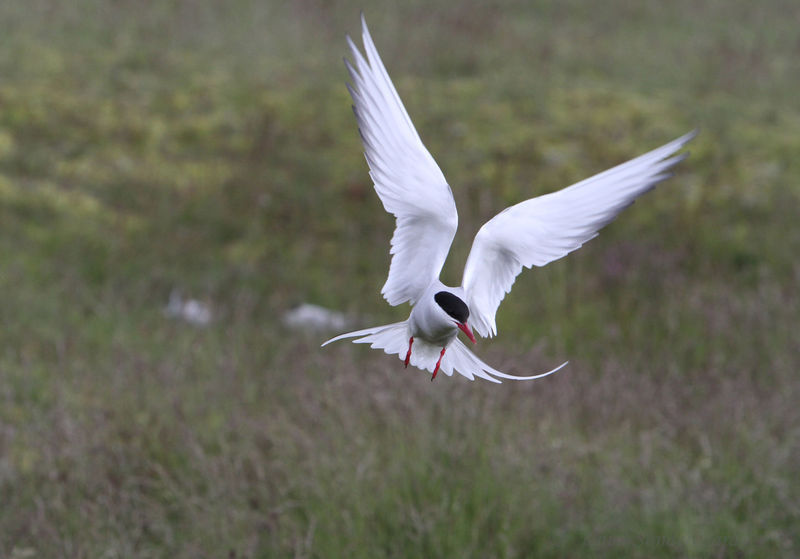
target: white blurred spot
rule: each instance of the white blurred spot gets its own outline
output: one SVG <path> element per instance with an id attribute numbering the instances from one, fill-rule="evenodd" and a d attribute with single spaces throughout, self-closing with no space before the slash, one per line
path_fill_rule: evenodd
<path id="1" fill-rule="evenodd" d="M 283 323 L 290 328 L 313 331 L 330 330 L 340 330 L 348 328 L 354 321 L 344 313 L 327 309 L 317 305 L 304 303 L 286 312 L 283 316 Z"/>
<path id="2" fill-rule="evenodd" d="M 179 290 L 173 289 L 170 294 L 168 303 L 164 310 L 165 316 L 176 319 L 182 320 L 196 326 L 204 326 L 211 322 L 212 316 L 212 312 L 210 306 L 200 301 L 193 299 L 183 300 Z"/>

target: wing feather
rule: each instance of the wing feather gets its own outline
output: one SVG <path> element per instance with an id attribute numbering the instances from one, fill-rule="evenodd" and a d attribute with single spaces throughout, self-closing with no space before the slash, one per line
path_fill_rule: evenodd
<path id="1" fill-rule="evenodd" d="M 671 176 L 669 169 L 685 158 L 687 154 L 673 155 L 695 136 L 692 132 L 648 153 L 556 192 L 530 199 L 508 208 L 483 225 L 476 236 L 465 267 L 462 283 L 466 293 L 470 310 L 470 324 L 481 336 L 490 337 L 497 333 L 495 317 L 497 308 L 524 267 L 543 266 L 572 252 L 597 235 L 599 230 L 610 222 L 640 195 L 654 188 L 657 183 Z"/>
<path id="2" fill-rule="evenodd" d="M 359 50 L 351 39 L 347 37 L 354 63 L 344 60 L 352 81 L 348 86 L 374 187 L 386 211 L 396 217 L 396 228 L 391 241 L 391 262 L 387 280 L 382 289 L 382 294 L 392 306 L 408 301 L 414 304 L 431 282 L 438 277 L 450 248 L 458 223 L 457 212 L 451 190 L 437 164 L 423 144 L 388 75 L 370 35 L 362 14 L 362 37 L 366 58 Z"/>

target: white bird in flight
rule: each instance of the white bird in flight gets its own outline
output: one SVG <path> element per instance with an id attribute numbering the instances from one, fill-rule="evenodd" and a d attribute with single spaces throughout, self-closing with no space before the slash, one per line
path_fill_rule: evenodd
<path id="1" fill-rule="evenodd" d="M 565 366 L 566 362 L 551 371 L 531 376 L 514 376 L 499 371 L 480 360 L 457 337 L 459 329 L 475 344 L 473 330 L 485 338 L 497 334 L 495 315 L 498 307 L 523 267 L 543 266 L 581 247 L 638 197 L 671 175 L 667 170 L 688 155 L 673 155 L 695 136 L 693 131 L 655 150 L 561 190 L 518 203 L 506 209 L 484 224 L 476 235 L 464 269 L 461 287 L 448 287 L 438 279 L 457 228 L 458 218 L 452 191 L 434 159 L 423 144 L 390 79 L 373 42 L 362 13 L 362 36 L 366 59 L 348 35 L 347 39 L 355 65 L 344 59 L 353 83 L 348 86 L 374 187 L 386 210 L 396 217 L 396 227 L 391 242 L 391 262 L 387 281 L 380 292 L 392 307 L 408 301 L 412 306 L 408 320 L 342 334 L 321 345 L 347 338 L 399 356 L 404 362 L 432 373 L 432 381 L 440 370 L 449 376 L 455 371 L 473 381 L 476 376 L 499 384 L 499 379 L 530 380 L 551 374 Z"/>

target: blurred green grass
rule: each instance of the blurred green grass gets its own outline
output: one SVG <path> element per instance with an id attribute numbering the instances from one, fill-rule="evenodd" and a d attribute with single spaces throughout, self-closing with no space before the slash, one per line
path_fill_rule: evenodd
<path id="1" fill-rule="evenodd" d="M 542 382 L 494 386 L 449 377 L 433 383 L 382 354 L 346 344 L 319 350 L 320 336 L 285 331 L 277 318 L 295 303 L 309 301 L 360 314 L 368 324 L 403 318 L 408 309 L 389 309 L 378 294 L 386 273 L 392 223 L 371 189 L 344 86 L 344 33 L 357 34 L 359 4 L 307 1 L 290 4 L 175 0 L 160 3 L 40 0 L 0 5 L 0 327 L 0 555 L 14 557 L 268 557 L 795 556 L 798 552 L 800 443 L 798 313 L 800 176 L 798 7 L 789 2 L 609 3 L 601 10 L 585 2 L 381 3 L 365 7 L 375 40 L 421 135 L 453 186 L 462 224 L 443 278 L 454 285 L 479 224 L 510 203 L 562 187 L 646 151 L 692 128 L 702 131 L 676 176 L 640 201 L 579 253 L 521 277 L 499 312 L 500 339 L 481 343 L 479 354 L 501 370 L 527 372 L 570 358 L 569 369 Z M 161 310 L 175 287 L 212 304 L 216 320 L 204 330 L 165 319 Z"/>

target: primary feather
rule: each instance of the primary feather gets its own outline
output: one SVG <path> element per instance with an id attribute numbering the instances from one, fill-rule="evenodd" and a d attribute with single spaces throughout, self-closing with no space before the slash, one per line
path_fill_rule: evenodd
<path id="1" fill-rule="evenodd" d="M 495 311 L 524 267 L 543 266 L 572 252 L 597 235 L 599 230 L 611 221 L 638 197 L 669 176 L 667 172 L 670 167 L 684 159 L 685 155 L 671 156 L 695 136 L 694 131 L 648 153 L 556 192 L 530 199 L 506 209 L 482 226 L 475 238 L 464 271 L 462 284 L 467 294 L 473 329 L 486 338 L 496 334 Z"/>
<path id="2" fill-rule="evenodd" d="M 392 256 L 388 278 L 381 292 L 392 306 L 408 301 L 414 304 L 430 282 L 438 277 L 447 255 L 458 224 L 457 212 L 451 190 L 438 166 L 420 139 L 385 69 L 362 16 L 362 37 L 366 54 L 365 59 L 351 39 L 347 38 L 355 64 L 345 60 L 352 82 L 348 87 L 354 103 L 353 108 L 358 124 L 375 189 L 385 209 L 396 217 L 396 228 L 390 244 Z"/>

